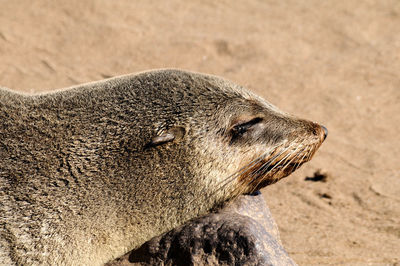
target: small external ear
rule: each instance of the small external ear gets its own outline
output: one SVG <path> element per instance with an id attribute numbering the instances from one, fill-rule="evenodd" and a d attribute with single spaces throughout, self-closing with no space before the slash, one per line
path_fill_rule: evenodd
<path id="1" fill-rule="evenodd" d="M 169 142 L 176 141 L 182 139 L 186 132 L 185 128 L 181 127 L 177 126 L 179 127 L 174 127 L 169 129 L 168 131 L 164 132 L 163 133 L 152 138 L 151 142 L 146 145 L 148 147 L 152 147 L 164 144 Z"/>
<path id="2" fill-rule="evenodd" d="M 166 132 L 158 136 L 153 137 L 150 143 L 149 142 L 149 146 L 155 146 L 163 144 L 174 140 L 175 138 L 176 137 L 172 134 L 168 132 Z"/>

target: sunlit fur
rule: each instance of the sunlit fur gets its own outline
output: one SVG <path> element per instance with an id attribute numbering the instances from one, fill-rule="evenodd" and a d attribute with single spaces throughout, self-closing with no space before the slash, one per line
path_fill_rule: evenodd
<path id="1" fill-rule="evenodd" d="M 253 192 L 286 176 L 310 159 L 323 140 L 323 130 L 318 124 L 297 118 L 283 112 L 264 100 L 232 82 L 213 76 L 177 70 L 159 70 L 118 77 L 43 94 L 27 95 L 0 88 L 0 265 L 100 265 L 138 247 L 146 241 L 210 211 L 241 194 Z M 245 130 L 237 130 L 243 123 L 248 125 Z"/>

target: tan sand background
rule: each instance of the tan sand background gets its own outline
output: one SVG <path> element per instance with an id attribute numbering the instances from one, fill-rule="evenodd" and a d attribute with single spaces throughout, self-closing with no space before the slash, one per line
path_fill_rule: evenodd
<path id="1" fill-rule="evenodd" d="M 331 264 L 362 265 L 399 265 L 400 251 L 400 0 L 291 1 L 262 1 L 258 0 L 236 1 L 131 1 L 127 0 L 71 1 L 0 1 L 0 85 L 22 91 L 35 92 L 54 89 L 123 74 L 155 68 L 174 67 L 220 75 L 248 87 L 285 111 L 323 123 L 329 130 L 329 137 L 313 160 L 285 180 L 263 190 L 264 194 L 279 226 L 283 243 L 292 257 L 301 265 Z M 320 167 L 329 173 L 327 183 L 305 181 L 305 177 L 310 176 Z"/>

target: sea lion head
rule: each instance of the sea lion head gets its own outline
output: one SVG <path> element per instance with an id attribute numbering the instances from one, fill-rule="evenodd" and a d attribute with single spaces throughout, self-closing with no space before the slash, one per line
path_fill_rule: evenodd
<path id="1" fill-rule="evenodd" d="M 174 95 L 178 90 L 181 96 L 179 101 L 172 102 L 176 111 L 175 124 L 171 123 L 149 143 L 157 149 L 166 149 L 175 145 L 170 160 L 176 160 L 177 150 L 184 151 L 185 156 L 184 163 L 180 169 L 180 175 L 184 175 L 190 172 L 189 183 L 199 189 L 190 188 L 190 192 L 203 204 L 204 200 L 218 203 L 241 194 L 254 192 L 265 186 L 272 184 L 287 176 L 297 169 L 304 163 L 310 160 L 328 134 L 326 128 L 316 123 L 298 118 L 283 112 L 268 102 L 234 83 L 214 76 L 178 71 L 166 72 L 160 76 L 169 77 L 162 84 L 169 84 L 171 80 L 180 81 L 170 86 Z M 176 164 L 176 161 L 170 161 L 170 165 Z"/>

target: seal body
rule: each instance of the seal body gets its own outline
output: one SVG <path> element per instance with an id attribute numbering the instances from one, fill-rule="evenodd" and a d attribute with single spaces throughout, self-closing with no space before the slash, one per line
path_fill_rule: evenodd
<path id="1" fill-rule="evenodd" d="M 286 176 L 310 159 L 325 137 L 324 128 L 314 123 L 296 118 L 287 114 L 235 84 L 217 77 L 177 70 L 159 70 L 114 78 L 45 94 L 22 95 L 3 88 L 0 92 L 0 264 L 95 265 L 102 264 L 191 219 L 207 213 L 236 196 L 254 191 Z"/>

